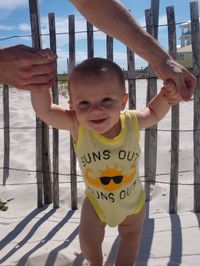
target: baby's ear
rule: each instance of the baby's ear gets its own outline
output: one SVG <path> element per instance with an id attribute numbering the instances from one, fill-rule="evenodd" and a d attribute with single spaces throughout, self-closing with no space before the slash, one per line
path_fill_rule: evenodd
<path id="1" fill-rule="evenodd" d="M 127 93 L 125 94 L 124 95 L 121 101 L 121 110 L 125 110 L 124 109 L 128 100 L 128 94 Z"/>

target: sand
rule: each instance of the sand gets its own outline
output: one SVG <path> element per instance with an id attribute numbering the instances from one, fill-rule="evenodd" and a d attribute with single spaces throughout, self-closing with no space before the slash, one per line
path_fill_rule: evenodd
<path id="1" fill-rule="evenodd" d="M 84 197 L 84 186 L 81 175 L 78 179 L 78 210 L 71 211 L 71 198 L 69 172 L 69 132 L 60 131 L 60 166 L 59 170 L 60 176 L 60 209 L 54 209 L 52 204 L 37 208 L 37 192 L 35 166 L 35 116 L 31 106 L 29 92 L 21 92 L 13 88 L 9 89 L 10 99 L 10 136 L 11 140 L 10 155 L 10 167 L 9 174 L 6 180 L 6 185 L 2 187 L 3 181 L 3 160 L 4 152 L 3 123 L 3 105 L 2 88 L 0 88 L 0 146 L 0 199 L 7 203 L 8 211 L 0 211 L 0 265 L 7 266 L 15 265 L 38 266 L 45 266 L 88 265 L 80 251 L 78 235 L 81 204 Z M 150 201 L 146 202 L 147 210 L 145 223 L 137 265 L 161 266 L 170 265 L 200 266 L 200 214 L 193 213 L 193 131 L 193 101 L 180 104 L 180 130 L 180 152 L 178 208 L 177 214 L 169 214 L 169 190 L 171 135 L 170 131 L 171 125 L 171 112 L 159 123 L 158 142 L 157 183 L 152 188 Z M 103 244 L 104 260 L 106 266 L 114 265 L 114 258 L 119 240 L 116 228 L 106 227 L 106 232 Z M 146 91 L 146 82 L 139 80 L 137 84 L 137 108 L 145 107 Z M 144 159 L 142 154 L 140 170 L 141 179 L 144 180 Z M 67 100 L 60 95 L 60 104 L 67 107 Z M 144 149 L 144 132 L 141 131 L 141 148 Z M 50 129 L 50 136 L 53 130 Z"/>

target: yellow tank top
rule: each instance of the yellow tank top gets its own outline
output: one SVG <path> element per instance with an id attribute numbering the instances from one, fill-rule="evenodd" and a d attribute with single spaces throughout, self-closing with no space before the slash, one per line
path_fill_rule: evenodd
<path id="1" fill-rule="evenodd" d="M 119 135 L 112 139 L 103 136 L 91 131 L 80 125 L 78 135 L 78 139 L 75 149 L 86 187 L 85 193 L 94 207 L 101 221 L 112 227 L 120 224 L 127 216 L 140 211 L 144 205 L 145 199 L 145 192 L 144 192 L 139 178 L 138 163 L 141 151 L 139 144 L 139 131 L 137 119 L 133 111 L 129 110 L 121 112 L 120 116 L 121 126 L 121 131 Z"/>

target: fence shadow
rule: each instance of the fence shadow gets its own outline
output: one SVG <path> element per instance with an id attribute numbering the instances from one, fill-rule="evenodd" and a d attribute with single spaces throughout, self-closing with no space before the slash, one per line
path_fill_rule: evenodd
<path id="1" fill-rule="evenodd" d="M 181 224 L 179 216 L 176 214 L 172 214 L 170 215 L 171 225 L 171 248 L 169 261 L 167 265 L 169 266 L 172 265 L 181 265 L 182 259 L 182 235 Z M 147 215 L 144 225 L 144 227 L 141 242 L 140 250 L 138 258 L 138 265 L 142 264 L 143 265 L 148 265 L 148 260 L 150 257 L 153 238 L 154 230 L 155 228 L 154 219 L 150 219 Z"/>
<path id="2" fill-rule="evenodd" d="M 14 240 L 24 229 L 31 221 L 33 219 L 40 213 L 44 211 L 49 206 L 45 206 L 42 208 L 37 208 L 35 209 L 29 214 L 10 232 L 0 241 L 0 250 L 1 250 Z"/>
<path id="3" fill-rule="evenodd" d="M 149 210 L 150 206 L 149 205 L 149 201 L 147 201 L 146 204 L 146 218 L 145 218 L 143 230 L 141 240 L 139 253 L 137 261 L 138 263 L 142 262 L 142 265 L 147 265 L 148 260 L 150 256 L 151 248 L 153 239 L 155 223 L 153 218 L 149 218 Z M 137 263 L 136 264 L 137 266 Z"/>
<path id="4" fill-rule="evenodd" d="M 38 229 L 55 211 L 54 208 L 47 213 L 40 219 L 36 222 L 32 228 L 25 237 L 12 248 L 5 256 L 0 259 L 0 264 L 1 264 L 6 261 L 9 257 L 13 256 L 16 252 L 26 244 L 35 233 Z M 1 241 L 3 243 L 0 243 L 0 251 L 2 247 L 3 248 L 16 238 L 23 230 L 33 218 L 37 216 L 40 212 L 45 211 L 43 210 L 47 208 L 47 206 L 41 209 L 37 209 L 32 212 L 16 226 L 17 227 L 13 230 Z"/>
<path id="5" fill-rule="evenodd" d="M 183 245 L 182 236 L 181 224 L 179 216 L 176 214 L 170 214 L 171 226 L 171 253 L 170 258 L 168 264 L 168 266 L 173 265 L 181 265 L 182 259 L 182 243 Z"/>
<path id="6" fill-rule="evenodd" d="M 73 266 L 82 266 L 85 259 L 82 253 L 81 253 L 79 254 L 78 254 L 72 265 Z"/>
<path id="7" fill-rule="evenodd" d="M 200 229 L 200 213 L 196 213 L 195 212 L 198 223 Z"/>
<path id="8" fill-rule="evenodd" d="M 79 233 L 79 226 L 77 226 L 77 227 L 68 237 L 62 244 L 58 246 L 53 250 L 50 252 L 48 257 L 44 266 L 53 266 L 56 260 L 58 253 L 63 249 L 67 248 L 74 239 L 76 238 Z M 75 264 L 78 265 L 82 265 L 82 264 Z M 66 220 L 65 223 L 67 222 Z M 84 258 L 82 259 L 84 260 Z M 84 261 L 81 262 L 82 263 Z"/>
<path id="9" fill-rule="evenodd" d="M 68 212 L 64 218 L 45 236 L 47 237 L 45 237 L 34 247 L 21 257 L 17 264 L 19 266 L 25 266 L 28 259 L 32 254 L 42 247 L 55 236 L 55 235 L 68 221 L 73 215 L 75 211 L 68 211 Z M 56 210 L 51 210 L 54 211 Z"/>
<path id="10" fill-rule="evenodd" d="M 120 236 L 118 235 L 113 244 L 111 250 L 105 263 L 105 266 L 115 265 L 114 264 L 116 258 L 118 247 L 119 246 Z"/>

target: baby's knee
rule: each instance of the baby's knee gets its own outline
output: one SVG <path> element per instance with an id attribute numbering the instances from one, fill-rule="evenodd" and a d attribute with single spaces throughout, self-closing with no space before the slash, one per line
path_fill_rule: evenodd
<path id="1" fill-rule="evenodd" d="M 102 246 L 102 244 L 104 237 L 101 235 L 96 235 L 98 234 L 94 235 L 83 234 L 82 235 L 80 231 L 79 237 L 80 245 L 82 250 L 86 250 L 88 251 L 97 249 Z"/>

